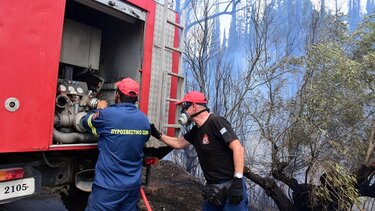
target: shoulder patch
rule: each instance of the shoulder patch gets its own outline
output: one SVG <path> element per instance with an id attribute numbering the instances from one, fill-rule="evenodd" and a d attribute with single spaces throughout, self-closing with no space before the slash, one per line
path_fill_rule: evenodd
<path id="1" fill-rule="evenodd" d="M 223 136 L 227 131 L 227 130 L 224 126 L 220 131 L 220 132 Z"/>

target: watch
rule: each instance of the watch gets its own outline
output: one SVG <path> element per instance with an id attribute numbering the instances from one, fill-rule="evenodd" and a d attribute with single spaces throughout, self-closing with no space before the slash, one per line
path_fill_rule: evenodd
<path id="1" fill-rule="evenodd" d="M 242 179 L 243 177 L 243 173 L 236 172 L 234 175 L 235 178 L 238 178 Z"/>

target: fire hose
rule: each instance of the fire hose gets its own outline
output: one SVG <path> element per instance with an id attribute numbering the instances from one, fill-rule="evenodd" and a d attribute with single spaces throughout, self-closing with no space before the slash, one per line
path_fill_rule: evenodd
<path id="1" fill-rule="evenodd" d="M 152 211 L 152 209 L 148 201 L 145 193 L 142 187 L 141 186 L 140 191 L 142 197 L 142 201 L 143 200 L 145 205 L 147 209 L 147 211 Z"/>

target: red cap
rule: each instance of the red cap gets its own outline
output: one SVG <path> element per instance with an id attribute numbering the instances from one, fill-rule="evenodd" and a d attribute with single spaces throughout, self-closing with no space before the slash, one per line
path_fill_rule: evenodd
<path id="1" fill-rule="evenodd" d="M 206 104 L 207 102 L 206 98 L 203 93 L 195 91 L 192 91 L 190 92 L 184 96 L 184 98 L 176 103 L 175 104 L 177 105 L 181 104 L 185 102 L 188 102 L 202 104 Z"/>
<path id="2" fill-rule="evenodd" d="M 120 81 L 115 83 L 115 84 L 122 93 L 128 96 L 133 97 L 137 97 L 139 93 L 139 85 L 137 82 L 130 78 L 125 78 Z"/>

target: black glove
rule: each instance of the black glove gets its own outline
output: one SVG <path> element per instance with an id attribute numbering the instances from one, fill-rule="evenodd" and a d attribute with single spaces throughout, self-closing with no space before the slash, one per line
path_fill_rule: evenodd
<path id="1" fill-rule="evenodd" d="M 159 132 L 155 127 L 153 123 L 150 124 L 151 134 L 152 136 L 158 139 L 160 139 L 162 135 L 163 134 Z"/>
<path id="2" fill-rule="evenodd" d="M 229 200 L 230 204 L 235 205 L 239 204 L 243 199 L 243 189 L 242 178 L 236 178 L 236 177 L 232 179 L 232 183 L 230 187 L 229 194 Z"/>

